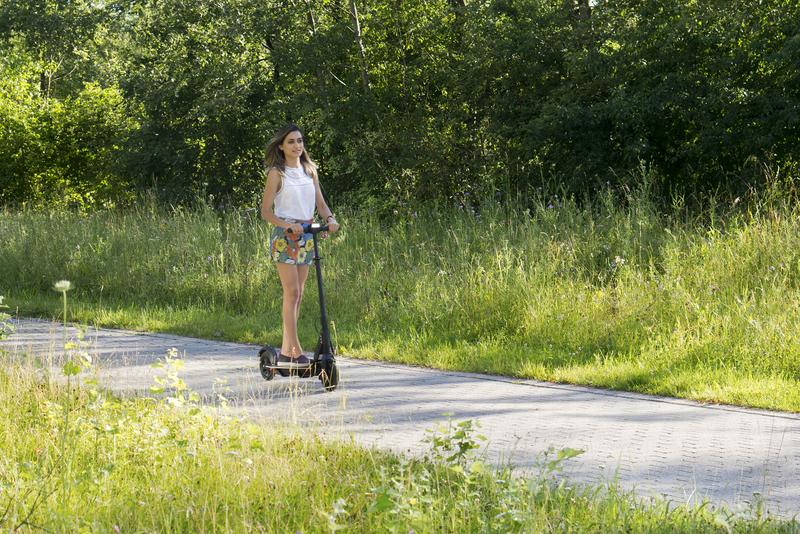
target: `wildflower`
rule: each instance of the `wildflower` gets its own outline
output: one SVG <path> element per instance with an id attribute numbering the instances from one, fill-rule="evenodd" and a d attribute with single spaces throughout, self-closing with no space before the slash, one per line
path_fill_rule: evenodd
<path id="1" fill-rule="evenodd" d="M 66 280 L 60 280 L 54 284 L 53 290 L 64 293 L 72 289 L 72 285 L 70 281 Z"/>

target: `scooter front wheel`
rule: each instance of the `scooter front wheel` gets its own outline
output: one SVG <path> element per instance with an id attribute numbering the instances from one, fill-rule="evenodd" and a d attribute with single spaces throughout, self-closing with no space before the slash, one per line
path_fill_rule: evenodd
<path id="1" fill-rule="evenodd" d="M 339 372 L 335 361 L 330 361 L 325 363 L 324 367 L 319 376 L 321 382 L 326 391 L 333 391 L 338 386 L 339 380 Z"/>

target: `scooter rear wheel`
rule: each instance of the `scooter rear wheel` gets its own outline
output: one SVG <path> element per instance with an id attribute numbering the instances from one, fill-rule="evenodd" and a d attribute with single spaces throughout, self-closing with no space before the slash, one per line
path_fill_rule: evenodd
<path id="1" fill-rule="evenodd" d="M 270 366 L 274 367 L 277 363 L 277 354 L 273 348 L 268 346 L 262 348 L 259 352 L 259 369 L 262 377 L 268 381 L 272 380 L 275 376 L 275 369 L 270 367 Z"/>

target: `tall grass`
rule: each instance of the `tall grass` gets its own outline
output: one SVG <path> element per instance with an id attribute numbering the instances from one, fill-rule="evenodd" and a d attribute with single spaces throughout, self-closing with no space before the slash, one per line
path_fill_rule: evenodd
<path id="1" fill-rule="evenodd" d="M 384 532 L 727 532 L 799 532 L 797 522 L 773 520 L 757 508 L 736 514 L 706 506 L 691 508 L 654 500 L 643 502 L 613 488 L 574 488 L 554 479 L 551 460 L 536 477 L 519 478 L 508 469 L 492 470 L 469 452 L 477 446 L 469 421 L 432 433 L 430 455 L 420 459 L 409 459 L 295 432 L 291 427 L 260 426 L 187 401 L 191 394 L 162 400 L 112 397 L 85 381 L 86 387 L 65 387 L 62 382 L 43 378 L 42 369 L 24 359 L 0 366 L 0 529 L 12 531 L 105 532 Z"/>
<path id="2" fill-rule="evenodd" d="M 591 204 L 568 198 L 540 198 L 520 207 L 487 203 L 478 213 L 448 207 L 428 208 L 385 222 L 364 212 L 341 212 L 342 231 L 322 245 L 328 303 L 339 345 L 346 354 L 446 368 L 495 373 L 800 412 L 800 208 L 768 199 L 745 211 L 711 204 L 694 219 L 679 205 L 665 212 L 656 208 L 645 189 L 622 196 L 601 195 Z M 151 329 L 255 342 L 280 343 L 280 286 L 267 252 L 268 227 L 251 212 L 219 214 L 208 208 L 170 209 L 144 202 L 139 209 L 78 215 L 69 213 L 5 212 L 0 218 L 0 288 L 23 312 L 57 316 L 57 303 L 49 289 L 50 281 L 67 277 L 75 283 L 75 311 L 79 319 L 103 325 Z M 318 331 L 315 286 L 309 281 L 300 326 L 301 338 L 311 345 Z"/>

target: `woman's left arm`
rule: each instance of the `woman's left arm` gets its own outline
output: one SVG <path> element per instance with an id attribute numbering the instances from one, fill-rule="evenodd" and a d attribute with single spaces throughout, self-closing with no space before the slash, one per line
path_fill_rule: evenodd
<path id="1" fill-rule="evenodd" d="M 328 206 L 323 197 L 318 176 L 314 175 L 313 179 L 315 187 L 315 195 L 317 212 L 318 212 L 328 226 L 331 233 L 336 232 L 340 226 L 336 220 L 331 209 Z"/>

